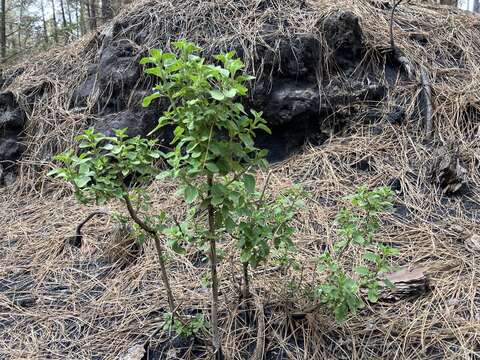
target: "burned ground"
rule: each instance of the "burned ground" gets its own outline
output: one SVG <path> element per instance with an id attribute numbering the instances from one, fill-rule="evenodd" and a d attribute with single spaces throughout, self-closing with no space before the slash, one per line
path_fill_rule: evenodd
<path id="1" fill-rule="evenodd" d="M 152 84 L 137 62 L 152 46 L 169 50 L 170 39 L 185 37 L 202 45 L 207 57 L 221 50 L 235 49 L 258 79 L 252 85 L 247 106 L 263 111 L 274 131 L 271 138 L 257 138 L 259 144 L 272 149 L 272 188 L 275 192 L 291 182 L 300 183 L 310 193 L 306 208 L 295 221 L 296 260 L 302 268 L 281 273 L 272 262 L 257 270 L 253 287 L 263 304 L 265 358 L 362 359 L 380 358 L 471 359 L 480 356 L 478 335 L 480 328 L 480 299 L 477 285 L 479 248 L 480 178 L 479 106 L 480 20 L 456 10 L 412 4 L 400 6 L 394 20 L 395 44 L 416 69 L 410 80 L 389 50 L 389 8 L 379 1 L 248 1 L 204 2 L 154 0 L 137 2 L 101 30 L 65 48 L 54 49 L 4 73 L 0 123 L 0 145 L 9 142 L 1 158 L 8 173 L 7 187 L 0 188 L 2 229 L 0 239 L 0 358 L 115 359 L 137 345 L 160 359 L 168 352 L 187 359 L 204 355 L 205 344 L 185 339 L 172 341 L 167 334 L 157 333 L 166 303 L 152 244 L 147 243 L 130 265 L 120 264 L 112 254 L 112 222 L 103 217 L 87 225 L 81 248 L 68 245 L 78 223 L 95 208 L 76 205 L 69 188 L 44 176 L 53 165 L 51 156 L 74 145 L 74 136 L 91 124 L 105 132 L 127 125 L 134 134 L 144 134 L 152 128 L 163 106 L 146 111 L 138 103 Z M 369 186 L 390 185 L 398 192 L 394 211 L 386 217 L 378 239 L 401 250 L 395 264 L 425 274 L 429 285 L 408 296 L 384 300 L 338 325 L 324 308 L 302 314 L 312 304 L 307 295 L 321 275 L 315 275 L 315 258 L 335 240 L 333 220 L 348 194 L 363 183 Z M 221 320 L 225 354 L 232 359 L 251 358 L 257 337 L 255 322 L 246 323 L 234 280 L 241 266 L 227 258 L 221 265 Z M 175 296 L 186 310 L 208 314 L 209 293 L 196 284 L 207 268 L 198 253 L 190 248 L 184 256 L 173 257 L 169 264 Z M 166 181 L 150 185 L 156 208 L 183 214 L 184 208 L 172 195 L 176 184 Z M 429 139 L 425 134 L 420 68 L 426 68 L 432 89 L 434 135 Z M 227 254 L 236 251 L 232 242 L 226 239 L 219 245 Z M 354 266 L 358 255 L 354 253 L 345 258 L 345 264 Z M 180 350 L 181 345 L 195 345 L 194 349 Z M 259 172 L 257 181 L 262 182 L 267 175 Z"/>

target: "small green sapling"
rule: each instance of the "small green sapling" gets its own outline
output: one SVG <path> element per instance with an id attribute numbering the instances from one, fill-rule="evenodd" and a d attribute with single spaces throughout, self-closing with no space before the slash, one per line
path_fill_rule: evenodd
<path id="1" fill-rule="evenodd" d="M 380 226 L 380 215 L 392 206 L 393 192 L 389 187 L 380 187 L 370 190 L 365 186 L 361 186 L 353 195 L 348 197 L 352 207 L 342 209 L 336 218 L 338 241 L 333 245 L 333 249 L 326 251 L 320 258 L 318 269 L 320 273 L 327 272 L 327 277 L 325 282 L 317 287 L 317 294 L 321 301 L 327 305 L 333 312 L 338 321 L 344 320 L 349 312 L 356 312 L 363 307 L 364 303 L 362 299 L 361 292 L 365 289 L 369 302 L 377 302 L 381 285 L 378 279 L 379 275 L 390 271 L 389 257 L 396 254 L 397 250 L 388 246 L 374 242 L 374 237 Z M 363 250 L 363 264 L 355 268 L 356 277 L 350 275 L 339 262 L 344 253 L 355 246 Z M 387 280 L 383 280 L 390 287 L 394 286 Z"/>
<path id="2" fill-rule="evenodd" d="M 144 139 L 140 137 L 128 137 L 125 129 L 115 130 L 115 136 L 106 136 L 95 132 L 93 128 L 86 130 L 75 139 L 79 142 L 80 155 L 76 155 L 72 149 L 54 158 L 63 163 L 64 167 L 54 168 L 49 174 L 73 183 L 76 198 L 82 203 L 95 203 L 102 204 L 112 199 L 122 200 L 140 238 L 151 237 L 154 241 L 159 261 L 162 279 L 166 290 L 169 307 L 172 314 L 176 311 L 175 304 L 166 269 L 164 251 L 160 241 L 160 235 L 164 229 L 165 214 L 151 215 L 148 194 L 142 186 L 151 182 L 159 172 L 155 164 L 162 154 L 156 148 L 156 141 Z M 126 186 L 124 180 L 130 176 L 131 187 Z M 118 220 L 127 221 L 123 216 L 117 215 Z"/>
<path id="3" fill-rule="evenodd" d="M 168 125 L 173 127 L 172 151 L 163 155 L 170 167 L 160 175 L 176 179 L 179 184 L 178 195 L 182 197 L 189 206 L 188 216 L 182 231 L 173 243 L 177 251 L 181 251 L 184 241 L 191 241 L 208 254 L 210 262 L 210 280 L 212 291 L 212 308 L 211 323 L 213 343 L 217 359 L 222 357 L 221 342 L 218 324 L 218 295 L 219 289 L 217 243 L 228 236 L 235 237 L 240 253 L 240 260 L 244 266 L 246 292 L 248 292 L 248 264 L 256 266 L 265 259 L 269 252 L 270 242 L 277 246 L 291 246 L 289 223 L 299 205 L 298 196 L 283 195 L 278 198 L 267 196 L 257 191 L 254 173 L 257 169 L 266 167 L 266 150 L 257 149 L 254 144 L 255 132 L 260 131 L 270 133 L 262 114 L 254 111 L 246 111 L 238 99 L 247 94 L 246 82 L 254 78 L 243 73 L 244 64 L 231 52 L 214 56 L 215 63 L 209 64 L 198 55 L 200 50 L 196 45 L 184 40 L 173 42 L 174 54 L 155 49 L 141 63 L 150 66 L 144 71 L 156 77 L 158 82 L 153 89 L 153 93 L 144 99 L 144 106 L 149 106 L 155 99 L 166 98 L 170 105 L 160 118 L 156 130 Z"/>

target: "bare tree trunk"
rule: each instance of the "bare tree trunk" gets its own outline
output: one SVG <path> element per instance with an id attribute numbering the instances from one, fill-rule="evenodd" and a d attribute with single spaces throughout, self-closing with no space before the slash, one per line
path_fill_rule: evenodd
<path id="1" fill-rule="evenodd" d="M 90 23 L 91 13 L 90 0 L 81 0 L 84 1 L 85 8 L 86 10 L 86 14 L 88 18 L 88 20 Z"/>
<path id="2" fill-rule="evenodd" d="M 21 42 L 21 37 L 23 22 L 23 16 L 24 4 L 24 0 L 21 0 L 19 6 L 20 6 L 19 13 L 19 19 L 17 28 L 18 42 L 18 46 L 21 47 L 22 41 Z"/>
<path id="3" fill-rule="evenodd" d="M 102 19 L 104 23 L 113 18 L 113 10 L 111 0 L 102 0 L 102 9 L 101 7 L 102 15 Z"/>
<path id="4" fill-rule="evenodd" d="M 90 10 L 90 18 L 89 16 L 90 24 L 90 30 L 95 30 L 97 27 L 97 20 L 96 5 L 95 0 L 90 0 L 89 6 Z"/>
<path id="5" fill-rule="evenodd" d="M 58 33 L 56 16 L 55 1 L 56 0 L 51 0 L 52 10 L 52 15 L 53 29 L 54 39 L 55 43 L 58 43 Z"/>
<path id="6" fill-rule="evenodd" d="M 43 28 L 43 32 L 44 36 L 45 46 L 47 46 L 49 41 L 48 34 L 47 25 L 45 17 L 45 12 L 43 0 L 41 0 L 41 9 Z"/>
<path id="7" fill-rule="evenodd" d="M 62 19 L 62 31 L 65 45 L 66 43 L 67 45 L 70 36 L 70 32 L 68 28 L 67 27 L 67 22 L 65 12 L 64 0 L 60 0 L 61 11 Z"/>
<path id="8" fill-rule="evenodd" d="M 10 48 L 11 48 L 13 53 L 15 53 L 16 45 L 15 36 L 11 36 L 10 39 Z M 8 41 L 8 36 L 12 35 L 14 35 L 14 31 L 15 32 L 13 28 L 13 24 L 11 23 L 9 23 L 9 35 L 8 34 L 7 39 Z"/>
<path id="9" fill-rule="evenodd" d="M 70 0 L 66 0 L 67 10 L 68 19 L 70 26 L 73 22 L 72 21 L 72 13 L 70 4 Z M 78 19 L 77 20 L 78 22 Z"/>
<path id="10" fill-rule="evenodd" d="M 84 0 L 80 0 L 79 2 L 80 6 L 80 18 L 78 22 L 79 22 L 80 30 L 80 34 L 82 35 L 86 34 L 87 30 L 86 31 L 85 16 L 85 5 Z M 87 1 L 87 5 L 88 7 L 88 3 Z"/>
<path id="11" fill-rule="evenodd" d="M 61 11 L 62 19 L 62 26 L 64 30 L 66 29 L 67 25 L 65 10 L 64 4 L 63 0 L 60 0 Z"/>
<path id="12" fill-rule="evenodd" d="M 0 22 L 1 20 L 0 29 L 0 40 L 1 54 L 2 62 L 5 61 L 6 57 L 6 6 L 5 1 L 7 0 L 1 0 L 1 7 Z"/>

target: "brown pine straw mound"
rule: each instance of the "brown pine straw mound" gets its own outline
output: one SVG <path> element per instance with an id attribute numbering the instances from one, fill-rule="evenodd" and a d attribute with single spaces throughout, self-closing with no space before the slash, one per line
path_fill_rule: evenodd
<path id="1" fill-rule="evenodd" d="M 432 82 L 435 139 L 426 144 L 416 101 L 421 89 L 418 81 L 400 83 L 389 89 L 390 103 L 383 104 L 386 113 L 394 101 L 407 107 L 407 124 L 396 127 L 382 121 L 380 133 L 358 123 L 319 147 L 306 146 L 302 153 L 272 167 L 273 175 L 269 188 L 275 191 L 292 183 L 300 183 L 310 192 L 306 207 L 295 221 L 297 253 L 292 254 L 302 268 L 283 272 L 272 261 L 256 270 L 252 286 L 264 313 L 264 331 L 245 325 L 242 307 L 238 303 L 238 276 L 241 272 L 232 241 L 226 239 L 219 242 L 226 255 L 220 266 L 222 339 L 227 359 L 251 359 L 257 342 L 262 345 L 255 354 L 272 359 L 480 359 L 480 333 L 479 250 L 468 248 L 463 241 L 472 234 L 480 234 L 480 123 L 477 117 L 480 105 L 480 21 L 457 10 L 410 4 L 400 6 L 396 15 L 395 42 L 412 63 L 425 66 Z M 144 245 L 144 251 L 133 261 L 119 257 L 111 234 L 115 224 L 106 217 L 97 219 L 85 227 L 84 245 L 79 249 L 66 244 L 80 221 L 97 207 L 77 206 L 68 187 L 43 176 L 52 164 L 51 155 L 73 145 L 73 138 L 86 123 L 89 115 L 67 109 L 72 92 L 85 76 L 88 64 L 94 61 L 101 43 L 101 35 L 93 35 L 65 48 L 55 49 L 27 61 L 26 71 L 9 86 L 31 110 L 26 142 L 27 151 L 15 186 L 0 189 L 2 229 L 0 233 L 0 359 L 117 359 L 133 346 L 150 342 L 150 347 L 160 349 L 167 334 L 157 333 L 166 301 L 152 242 Z M 383 186 L 398 177 L 404 192 L 397 197 L 396 212 L 386 216 L 377 240 L 395 246 L 401 251 L 394 265 L 425 269 L 431 290 L 400 301 L 372 304 L 340 325 L 324 307 L 293 320 L 292 315 L 313 304 L 305 294 L 322 279 L 314 270 L 316 257 L 335 240 L 334 216 L 345 203 L 343 197 L 360 185 Z M 198 2 L 157 0 L 136 2 L 115 20 L 141 24 L 148 34 L 147 48 L 164 33 L 162 28 L 210 45 L 207 51 L 222 48 L 233 39 L 244 43 L 246 57 L 255 55 L 252 45 L 259 41 L 259 30 L 269 16 L 256 16 L 255 1 Z M 366 60 L 381 73 L 381 59 L 389 40 L 389 11 L 373 6 L 368 1 L 320 1 L 304 6 L 296 1 L 281 1 L 270 15 L 290 21 L 290 27 L 279 30 L 291 37 L 310 32 L 322 36 L 314 24 L 336 8 L 349 9 L 359 16 L 369 52 Z M 169 267 L 175 297 L 183 309 L 199 309 L 208 314 L 209 293 L 198 284 L 208 268 L 192 247 L 183 257 L 170 252 Z M 429 169 L 433 163 L 434 147 L 445 144 L 458 153 L 467 172 L 468 190 L 459 196 L 445 197 L 431 181 Z M 154 207 L 182 215 L 183 205 L 174 197 L 175 183 L 158 182 L 151 185 Z M 46 90 L 34 104 L 26 104 L 26 91 L 38 85 Z M 429 41 L 423 47 L 411 39 L 411 33 L 423 33 Z M 343 260 L 348 267 L 358 263 L 360 254 L 352 253 Z M 371 167 L 367 172 L 354 165 L 366 158 Z M 267 177 L 265 173 L 258 173 L 259 184 Z M 110 209 L 122 209 L 118 204 L 109 204 Z M 198 358 L 189 351 L 183 358 Z"/>

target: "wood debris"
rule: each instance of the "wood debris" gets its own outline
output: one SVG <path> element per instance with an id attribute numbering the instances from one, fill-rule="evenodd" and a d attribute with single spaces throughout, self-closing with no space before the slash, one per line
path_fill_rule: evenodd
<path id="1" fill-rule="evenodd" d="M 432 170 L 432 175 L 433 181 L 441 190 L 443 194 L 453 194 L 459 191 L 466 182 L 467 178 L 467 170 L 462 165 L 458 155 L 449 150 L 445 147 L 443 147 L 438 150 Z"/>
<path id="2" fill-rule="evenodd" d="M 395 288 L 391 291 L 387 289 L 384 294 L 382 294 L 381 298 L 387 300 L 395 301 L 412 296 L 417 296 L 426 292 L 428 288 L 428 280 L 426 274 L 426 270 L 424 267 L 412 268 L 414 269 L 403 268 L 395 272 L 386 275 L 385 278 L 395 285 Z"/>
<path id="3" fill-rule="evenodd" d="M 125 355 L 120 357 L 120 360 L 141 360 L 144 358 L 145 354 L 145 350 L 143 346 L 141 345 L 135 345 L 129 349 Z"/>

